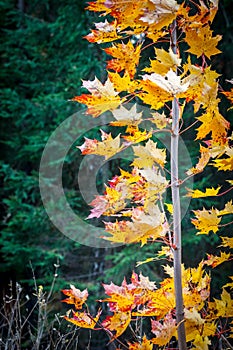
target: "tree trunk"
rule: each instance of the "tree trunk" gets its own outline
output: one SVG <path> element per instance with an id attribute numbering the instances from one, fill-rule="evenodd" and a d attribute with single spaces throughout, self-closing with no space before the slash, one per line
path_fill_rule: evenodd
<path id="1" fill-rule="evenodd" d="M 181 236 L 181 224 L 180 201 L 179 182 L 178 165 L 179 153 L 178 155 L 179 137 L 179 102 L 175 97 L 172 103 L 172 125 L 171 148 L 171 186 L 172 192 L 173 214 L 173 243 L 174 253 L 173 251 L 174 259 L 174 278 L 175 290 L 176 312 L 176 316 L 178 336 L 178 340 L 179 350 L 187 350 L 184 318 L 183 294 L 182 292 L 182 272 L 181 268 L 182 260 L 181 255 L 182 251 Z M 174 53 L 177 53 L 177 44 L 176 21 L 174 21 L 171 27 L 171 46 Z"/>

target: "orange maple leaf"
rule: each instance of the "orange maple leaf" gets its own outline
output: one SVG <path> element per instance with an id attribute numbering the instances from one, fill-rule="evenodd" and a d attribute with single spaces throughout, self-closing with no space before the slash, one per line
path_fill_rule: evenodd
<path id="1" fill-rule="evenodd" d="M 221 92 L 231 101 L 231 104 L 233 104 L 233 88 L 229 91 L 225 91 Z M 233 106 L 229 108 L 230 109 L 232 109 L 233 107 Z"/>
<path id="2" fill-rule="evenodd" d="M 80 96 L 76 96 L 71 100 L 87 105 L 88 109 L 87 108 L 86 114 L 90 114 L 94 117 L 97 117 L 106 111 L 110 111 L 116 109 L 122 102 L 118 94 L 114 89 L 112 82 L 108 78 L 104 85 L 96 78 L 92 81 L 83 81 L 83 87 L 89 90 L 90 94 L 83 94 Z"/>
<path id="3" fill-rule="evenodd" d="M 131 313 L 130 311 L 126 311 L 126 312 L 121 311 L 119 312 L 113 312 L 115 313 L 111 316 L 109 316 L 102 322 L 102 326 L 107 329 L 111 331 L 115 331 L 114 339 L 115 338 L 116 338 L 123 334 L 124 332 L 127 328 L 131 321 Z"/>
<path id="4" fill-rule="evenodd" d="M 106 19 L 105 22 L 95 23 L 95 25 L 96 29 L 90 31 L 92 32 L 90 33 L 83 38 L 87 39 L 90 42 L 95 42 L 99 44 L 101 43 L 105 43 L 114 41 L 118 39 L 122 38 L 122 35 L 119 35 L 117 31 L 117 27 L 116 22 L 109 23 Z"/>
<path id="5" fill-rule="evenodd" d="M 140 55 L 141 49 L 141 45 L 137 45 L 135 48 L 130 40 L 129 40 L 127 44 L 123 43 L 115 44 L 114 46 L 104 49 L 107 54 L 108 54 L 115 58 L 108 61 L 107 62 L 107 69 L 111 69 L 118 73 L 124 70 L 128 73 L 131 79 L 133 79 L 136 72 L 136 69 L 139 62 Z"/>
<path id="6" fill-rule="evenodd" d="M 77 309 L 81 309 L 83 305 L 86 301 L 88 297 L 88 293 L 87 289 L 83 290 L 82 292 L 78 289 L 76 288 L 72 285 L 70 285 L 70 289 L 65 289 L 61 291 L 68 297 L 70 297 L 61 301 L 64 302 L 68 304 L 74 304 L 75 308 Z"/>
<path id="7" fill-rule="evenodd" d="M 72 317 L 64 316 L 64 320 L 65 319 L 71 323 L 79 327 L 91 329 L 94 329 L 98 321 L 101 314 L 101 310 L 100 309 L 95 317 L 93 317 L 88 313 L 86 311 L 82 312 L 74 312 L 72 309 Z"/>

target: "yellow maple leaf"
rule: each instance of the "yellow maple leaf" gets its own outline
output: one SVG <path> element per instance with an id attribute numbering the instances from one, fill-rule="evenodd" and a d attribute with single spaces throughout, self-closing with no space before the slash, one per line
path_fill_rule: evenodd
<path id="1" fill-rule="evenodd" d="M 132 350 L 152 350 L 153 348 L 153 343 L 149 340 L 147 339 L 145 335 L 144 334 L 142 341 L 139 343 L 127 343 L 129 344 L 129 348 L 127 349 Z"/>
<path id="2" fill-rule="evenodd" d="M 115 90 L 119 93 L 124 91 L 128 91 L 130 93 L 134 93 L 134 92 L 138 87 L 138 82 L 135 80 L 131 80 L 129 73 L 126 71 L 123 76 L 116 72 L 108 72 L 108 76 L 113 85 Z"/>
<path id="3" fill-rule="evenodd" d="M 195 347 L 191 349 L 195 350 L 209 350 L 209 345 L 211 345 L 211 343 L 210 339 L 206 336 L 202 336 L 199 334 L 198 333 L 195 337 L 194 342 L 193 340 L 193 344 Z"/>
<path id="4" fill-rule="evenodd" d="M 213 166 L 215 166 L 218 170 L 229 171 L 227 170 L 232 171 L 233 169 L 233 148 L 227 147 L 225 152 L 226 156 L 225 158 L 221 158 L 215 159 L 214 158 L 213 163 L 214 161 Z"/>
<path id="5" fill-rule="evenodd" d="M 224 317 L 224 318 L 233 317 L 233 300 L 231 294 L 227 292 L 225 288 L 224 288 L 221 295 L 221 299 L 214 299 L 214 302 L 209 302 L 209 317 L 213 319 L 215 318 Z"/>
<path id="6" fill-rule="evenodd" d="M 228 276 L 231 280 L 231 282 L 230 282 L 225 285 L 224 286 L 223 288 L 231 287 L 229 288 L 233 289 L 233 276 Z"/>
<path id="7" fill-rule="evenodd" d="M 107 329 L 111 331 L 115 331 L 116 332 L 114 337 L 119 337 L 126 329 L 130 323 L 131 319 L 131 313 L 130 311 L 124 312 L 120 311 L 122 312 L 113 312 L 115 313 L 111 316 L 109 316 L 102 322 L 102 326 Z"/>
<path id="8" fill-rule="evenodd" d="M 150 114 L 152 115 L 151 122 L 155 124 L 158 129 L 162 129 L 166 127 L 168 123 L 167 117 L 166 116 L 164 112 L 161 114 L 157 112 Z"/>
<path id="9" fill-rule="evenodd" d="M 146 130 L 140 131 L 138 127 L 139 126 L 132 125 L 128 125 L 127 130 L 126 128 L 126 133 L 130 134 L 129 135 L 125 135 L 121 136 L 128 142 L 133 143 L 139 143 L 143 141 L 147 140 L 152 137 L 152 133 L 150 130 L 149 132 Z"/>
<path id="10" fill-rule="evenodd" d="M 129 40 L 127 44 L 123 43 L 115 44 L 114 46 L 104 49 L 107 54 L 108 54 L 115 58 L 108 61 L 107 62 L 107 69 L 111 69 L 118 73 L 124 70 L 128 73 L 130 78 L 133 79 L 136 72 L 136 69 L 139 62 L 140 55 L 141 49 L 141 45 L 137 45 L 135 48 L 130 40 Z"/>
<path id="11" fill-rule="evenodd" d="M 84 144 L 80 146 L 76 146 L 81 150 L 82 154 L 93 154 L 100 155 L 105 157 L 105 159 L 108 159 L 114 155 L 121 150 L 123 146 L 120 146 L 120 133 L 116 138 L 112 138 L 111 134 L 107 134 L 102 132 L 102 140 L 104 141 L 99 141 L 95 139 L 93 140 L 86 138 Z"/>
<path id="12" fill-rule="evenodd" d="M 218 226 L 221 220 L 221 217 L 217 216 L 219 215 L 219 211 L 216 209 L 206 210 L 205 208 L 202 210 L 198 210 L 194 211 L 194 213 L 196 217 L 196 219 L 191 219 L 191 221 L 198 231 L 197 235 L 198 234 L 208 234 L 211 230 L 215 233 L 219 230 Z"/>
<path id="13" fill-rule="evenodd" d="M 194 308 L 190 308 L 192 309 L 186 309 L 184 310 L 185 314 L 185 324 L 187 341 L 195 341 L 201 334 L 203 338 L 204 337 L 212 336 L 215 334 L 216 330 L 216 324 L 212 322 L 206 322 L 206 320 L 202 318 L 200 313 Z M 202 340 L 198 338 L 200 342 Z M 203 348 L 199 348 L 200 350 Z"/>
<path id="14" fill-rule="evenodd" d="M 143 76 L 143 80 L 148 81 L 148 80 L 158 86 L 162 89 L 166 91 L 171 95 L 173 96 L 178 95 L 185 92 L 189 86 L 189 82 L 184 83 L 181 81 L 181 77 L 176 74 L 171 68 L 166 74 L 165 76 L 161 75 L 162 74 L 153 73 L 149 75 L 147 74 Z"/>
<path id="15" fill-rule="evenodd" d="M 200 149 L 201 157 L 200 157 L 198 162 L 195 167 L 192 168 L 187 171 L 187 175 L 191 175 L 199 173 L 203 171 L 205 167 L 208 163 L 210 158 L 210 151 L 208 147 L 203 147 L 205 146 L 200 145 Z"/>
<path id="16" fill-rule="evenodd" d="M 223 210 L 220 210 L 219 215 L 222 215 L 233 214 L 233 207 L 232 200 L 228 202 L 225 204 L 225 206 Z"/>
<path id="17" fill-rule="evenodd" d="M 204 265 L 205 264 L 214 268 L 219 265 L 226 261 L 228 261 L 230 259 L 231 255 L 230 253 L 221 252 L 220 256 L 216 256 L 209 254 L 207 254 L 207 260 L 204 261 Z"/>
<path id="18" fill-rule="evenodd" d="M 212 137 L 213 142 L 216 142 L 220 144 L 224 144 L 226 143 L 227 131 L 230 127 L 230 123 L 220 114 L 217 106 L 211 106 L 211 108 L 207 109 L 205 113 L 201 116 L 197 118 L 202 124 L 197 130 L 197 134 L 196 139 L 204 139 L 210 132 Z"/>
<path id="19" fill-rule="evenodd" d="M 107 2 L 103 0 L 97 0 L 94 2 L 89 2 L 87 8 L 86 6 L 86 10 L 97 12 L 105 12 L 103 13 L 102 14 L 102 15 L 106 15 L 110 13 L 111 12 L 111 8 L 107 7 L 105 3 Z"/>
<path id="20" fill-rule="evenodd" d="M 145 146 L 138 145 L 133 147 L 134 155 L 138 158 L 135 158 L 132 164 L 133 165 L 139 168 L 146 168 L 151 167 L 155 164 L 157 163 L 158 164 L 162 167 L 164 167 L 166 160 L 166 150 L 157 148 L 157 143 L 156 143 L 151 140 L 149 140 L 146 144 Z"/>
<path id="21" fill-rule="evenodd" d="M 119 106 L 121 107 L 117 109 L 112 111 L 113 117 L 117 120 L 109 123 L 112 125 L 119 126 L 125 126 L 130 125 L 137 126 L 142 120 L 142 112 L 137 112 L 136 105 L 137 104 L 133 104 L 133 106 L 129 109 L 128 109 L 123 106 Z"/>
<path id="22" fill-rule="evenodd" d="M 95 42 L 99 44 L 102 43 L 112 42 L 113 41 L 122 38 L 122 35 L 118 35 L 116 21 L 111 23 L 109 23 L 106 19 L 105 22 L 95 23 L 95 25 L 96 29 L 91 30 L 91 33 L 90 33 L 83 38 L 87 39 L 90 42 Z"/>
<path id="23" fill-rule="evenodd" d="M 216 105 L 217 96 L 218 90 L 218 86 L 217 79 L 219 76 L 219 74 L 215 72 L 217 71 L 211 70 L 211 67 L 206 67 L 204 68 L 200 66 L 192 65 L 190 57 L 188 57 L 188 62 L 184 66 L 184 71 L 183 76 L 184 74 L 183 83 L 189 82 L 189 86 L 183 97 L 188 101 L 194 101 L 194 110 L 195 114 L 199 109 L 201 105 L 204 108 L 208 108 L 212 105 Z"/>
<path id="24" fill-rule="evenodd" d="M 112 235 L 110 236 L 104 236 L 103 238 L 110 241 L 118 243 L 125 243 L 127 244 L 132 243 L 141 242 L 141 246 L 142 245 L 146 244 L 148 239 L 156 240 L 156 239 L 165 235 L 165 229 L 163 225 L 164 219 L 164 215 L 160 211 L 157 205 L 151 205 L 150 212 L 146 213 L 142 211 L 138 210 L 133 211 L 132 221 L 123 221 L 109 222 L 105 222 L 105 230 Z"/>
<path id="25" fill-rule="evenodd" d="M 222 240 L 222 244 L 219 246 L 228 247 L 232 249 L 233 249 L 233 237 L 220 236 L 221 240 Z"/>
<path id="26" fill-rule="evenodd" d="M 172 49 L 170 48 L 168 52 L 163 49 L 155 49 L 156 59 L 157 60 L 151 60 L 150 63 L 150 67 L 145 68 L 144 71 L 150 73 L 157 73 L 161 75 L 166 75 L 170 69 L 176 70 L 174 69 L 181 64 L 181 59 L 179 59 L 178 55 L 173 53 Z"/>
<path id="27" fill-rule="evenodd" d="M 218 43 L 221 39 L 221 35 L 216 35 L 218 36 L 212 37 L 212 35 L 213 31 L 207 26 L 203 26 L 205 27 L 198 27 L 197 29 L 187 30 L 186 33 L 185 41 L 187 42 L 190 47 L 187 51 L 199 57 L 204 54 L 205 56 L 209 58 L 213 55 L 215 55 L 221 52 L 220 50 L 216 48 L 216 47 Z"/>
<path id="28" fill-rule="evenodd" d="M 216 196 L 218 193 L 221 187 L 222 186 L 220 186 L 215 189 L 213 187 L 211 188 L 207 188 L 206 187 L 205 192 L 203 192 L 197 189 L 196 190 L 188 189 L 187 188 L 188 192 L 186 195 L 186 197 L 197 198 L 207 197 L 212 196 Z"/>
<path id="29" fill-rule="evenodd" d="M 144 10 L 144 14 L 140 17 L 140 21 L 153 26 L 156 30 L 160 30 L 164 27 L 165 27 L 169 26 L 176 17 L 176 12 L 178 11 L 179 7 L 179 6 L 175 0 L 162 0 L 164 1 L 156 0 L 152 0 L 151 2 L 147 2 L 147 6 Z"/>
<path id="30" fill-rule="evenodd" d="M 157 85 L 153 82 L 151 80 L 147 79 L 147 80 L 141 80 L 138 87 L 141 91 L 137 93 L 137 96 L 145 103 L 151 106 L 151 108 L 156 110 L 159 109 L 164 106 L 165 103 L 174 99 L 173 95 L 164 90 Z"/>
<path id="31" fill-rule="evenodd" d="M 118 95 L 118 92 L 115 91 L 112 83 L 108 78 L 104 85 L 96 78 L 92 81 L 83 81 L 83 87 L 89 90 L 90 94 L 83 94 L 80 96 L 76 96 L 71 100 L 81 103 L 85 104 L 88 108 L 86 114 L 90 114 L 94 117 L 97 117 L 104 112 L 107 111 L 116 109 L 121 103 L 121 99 Z"/>

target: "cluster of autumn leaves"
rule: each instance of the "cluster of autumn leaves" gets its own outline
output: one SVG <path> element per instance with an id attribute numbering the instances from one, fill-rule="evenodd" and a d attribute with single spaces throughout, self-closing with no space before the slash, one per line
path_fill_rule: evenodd
<path id="1" fill-rule="evenodd" d="M 220 171 L 233 171 L 233 152 L 230 142 L 233 136 L 227 136 L 230 125 L 219 111 L 219 99 L 218 73 L 208 64 L 211 56 L 219 53 L 217 46 L 221 36 L 214 36 L 210 27 L 218 8 L 218 0 L 208 0 L 208 5 L 203 1 L 180 5 L 174 0 L 144 0 L 140 1 L 98 0 L 89 3 L 88 10 L 97 12 L 108 18 L 95 24 L 95 29 L 85 37 L 91 42 L 108 44 L 103 50 L 112 58 L 106 61 L 107 77 L 104 84 L 96 78 L 92 81 L 83 81 L 83 87 L 89 92 L 73 98 L 73 100 L 86 105 L 88 114 L 95 118 L 105 112 L 112 113 L 112 126 L 125 127 L 125 132 L 114 138 L 102 130 L 100 140 L 85 138 L 84 144 L 79 147 L 83 155 L 96 154 L 108 159 L 131 146 L 134 156 L 131 172 L 123 170 L 107 183 L 104 194 L 96 197 L 91 204 L 92 208 L 89 218 L 104 216 L 118 217 L 115 221 L 105 222 L 105 230 L 109 234 L 102 238 L 119 243 L 145 243 L 158 240 L 163 243 L 162 251 L 158 254 L 172 260 L 172 233 L 162 201 L 163 195 L 170 184 L 166 175 L 167 150 L 159 148 L 152 138 L 158 130 L 172 134 L 170 110 L 169 104 L 175 99 L 179 102 L 180 125 L 182 129 L 182 116 L 187 104 L 191 106 L 195 119 L 194 124 L 198 122 L 196 140 L 200 140 L 200 157 L 196 165 L 187 171 L 185 177 L 191 177 L 203 171 L 208 164 Z M 154 344 L 165 346 L 176 334 L 177 325 L 174 314 L 175 307 L 173 269 L 167 265 L 164 270 L 169 276 L 157 287 L 144 276 L 133 273 L 129 285 L 125 279 L 120 287 L 112 284 L 103 286 L 108 297 L 103 301 L 108 303 L 111 316 L 100 322 L 100 310 L 96 316 L 91 316 L 86 305 L 88 294 L 87 289 L 82 292 L 73 286 L 68 290 L 62 291 L 70 298 L 63 300 L 69 304 L 74 304 L 75 310 L 66 319 L 80 327 L 94 329 L 98 328 L 103 329 L 114 339 L 120 336 L 136 318 L 150 316 L 152 337 L 148 340 L 145 334 L 139 343 L 127 344 L 130 350 L 151 350 Z M 232 259 L 232 254 L 222 251 L 219 256 L 208 255 L 206 260 L 201 262 L 197 268 L 189 269 L 183 268 L 183 287 L 187 341 L 192 343 L 192 349 L 207 349 L 211 343 L 209 338 L 219 334 L 218 319 L 223 318 L 233 318 L 233 301 L 229 292 L 233 287 L 233 281 L 223 287 L 221 298 L 210 302 L 210 275 L 203 270 L 208 266 L 214 268 L 225 261 Z M 196 228 L 198 234 L 208 234 L 219 230 L 223 216 L 233 214 L 233 204 L 230 200 L 222 210 L 216 208 L 196 210 L 192 222 Z M 203 192 L 199 190 L 188 190 L 186 196 L 196 198 L 221 195 L 221 187 L 208 188 Z M 179 36 L 177 42 L 183 44 L 186 60 L 182 60 L 177 49 L 175 54 L 171 37 L 171 30 L 176 30 Z M 154 56 L 146 67 L 142 67 L 141 57 L 152 44 L 154 48 Z M 222 247 L 233 249 L 233 238 L 222 236 Z M 220 92 L 233 102 L 233 89 L 228 92 Z M 226 331 L 233 332 L 232 324 L 227 324 Z M 151 124 L 149 128 L 142 128 L 145 121 Z M 149 107 L 146 114 L 141 105 Z M 172 216 L 172 205 L 167 209 Z M 233 180 L 228 180 L 229 185 L 233 186 Z M 165 48 L 160 48 L 163 42 Z"/>
<path id="2" fill-rule="evenodd" d="M 72 315 L 65 316 L 65 319 L 79 327 L 93 329 L 105 330 L 112 340 L 121 336 L 125 331 L 131 322 L 135 322 L 138 317 L 142 318 L 147 317 L 151 317 L 151 333 L 154 335 L 149 339 L 144 335 L 141 343 L 128 343 L 128 350 L 152 350 L 154 344 L 161 346 L 168 344 L 172 337 L 177 337 L 177 326 L 175 316 L 175 301 L 173 269 L 168 265 L 163 268 L 169 276 L 162 281 L 159 288 L 151 281 L 146 277 L 141 274 L 139 275 L 134 272 L 131 277 L 131 283 L 127 284 L 125 278 L 120 287 L 112 283 L 109 285 L 103 284 L 104 290 L 108 298 L 98 301 L 108 303 L 109 310 L 113 315 L 107 316 L 101 323 L 99 320 L 102 310 L 99 310 L 96 316 L 91 316 L 85 303 L 89 294 L 86 289 L 82 292 L 71 284 L 71 289 L 62 291 L 68 298 L 62 301 L 74 305 L 75 309 L 71 311 Z M 193 349 L 208 349 L 207 345 L 211 344 L 209 337 L 218 335 L 226 330 L 219 329 L 217 321 L 221 318 L 229 318 L 233 317 L 233 301 L 227 287 L 233 288 L 233 277 L 231 282 L 224 286 L 221 298 L 213 301 L 209 301 L 211 278 L 209 274 L 204 271 L 204 266 L 209 265 L 210 257 L 206 261 L 202 261 L 197 268 L 182 269 L 183 278 L 182 282 L 184 294 L 184 307 L 187 341 L 193 343 Z"/>

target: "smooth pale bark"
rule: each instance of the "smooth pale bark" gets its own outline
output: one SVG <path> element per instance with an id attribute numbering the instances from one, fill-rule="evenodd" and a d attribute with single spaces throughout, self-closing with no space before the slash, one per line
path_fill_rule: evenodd
<path id="1" fill-rule="evenodd" d="M 174 252 L 173 250 L 174 260 L 174 280 L 175 290 L 176 312 L 176 318 L 178 329 L 178 340 L 179 350 L 187 350 L 184 317 L 183 295 L 182 288 L 182 254 L 181 231 L 181 216 L 180 201 L 179 178 L 178 164 L 179 156 L 179 118 L 180 114 L 179 109 L 179 102 L 175 97 L 172 103 L 172 124 L 171 147 L 171 188 L 172 192 L 173 214 L 173 244 Z M 177 53 L 177 42 L 176 21 L 174 21 L 171 27 L 171 47 L 174 53 Z"/>

